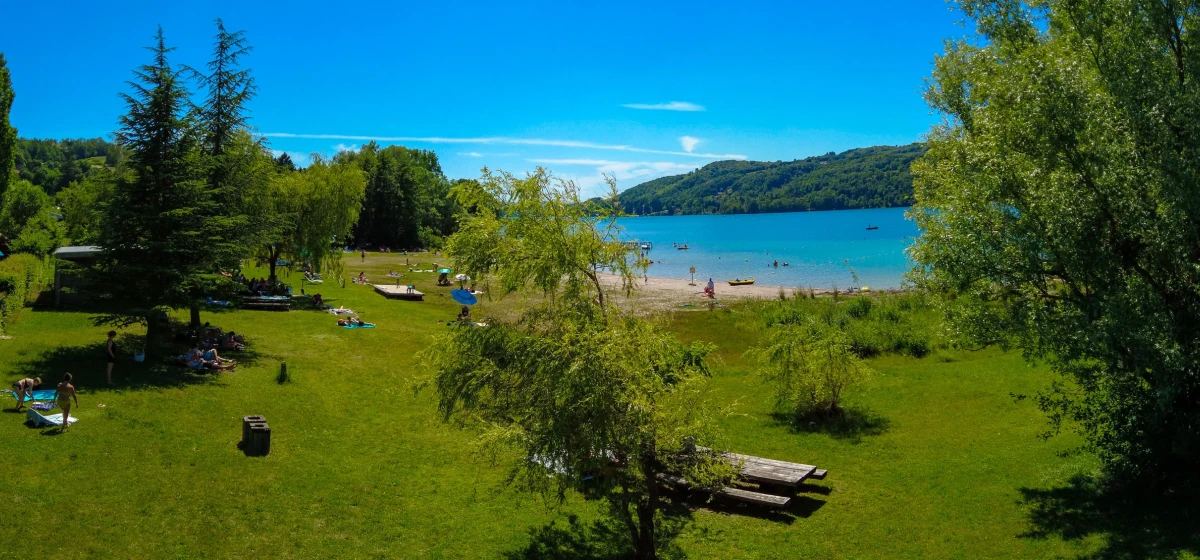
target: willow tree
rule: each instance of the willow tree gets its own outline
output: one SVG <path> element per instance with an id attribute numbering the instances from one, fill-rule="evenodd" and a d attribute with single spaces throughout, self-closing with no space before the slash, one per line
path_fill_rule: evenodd
<path id="1" fill-rule="evenodd" d="M 1070 425 L 1080 430 L 1119 481 L 1152 481 L 1175 487 L 1200 472 L 1200 81 L 1199 4 L 1176 0 L 992 0 L 960 3 L 979 35 L 947 44 L 946 54 L 939 57 L 927 93 L 929 104 L 946 118 L 930 132 L 930 153 L 914 165 L 916 205 L 911 213 L 924 232 L 913 249 L 921 283 L 949 295 L 950 319 L 965 335 L 1020 343 L 1030 357 L 1043 359 L 1066 377 L 1037 399 L 1050 416 L 1053 432 Z"/>
<path id="2" fill-rule="evenodd" d="M 275 278 L 276 262 L 282 257 L 297 262 L 308 262 L 319 270 L 341 272 L 342 245 L 350 234 L 360 214 L 366 186 L 366 175 L 355 165 L 348 163 L 331 163 L 314 154 L 312 164 L 301 172 L 279 170 L 269 182 L 269 186 L 253 204 L 258 208 L 254 212 L 263 218 L 265 233 L 258 255 L 269 263 L 271 279 Z"/>
<path id="3" fill-rule="evenodd" d="M 484 448 L 497 453 L 494 457 L 517 455 L 508 480 L 520 487 L 564 499 L 570 489 L 607 500 L 611 514 L 626 528 L 636 558 L 656 558 L 656 520 L 662 504 L 659 476 L 667 472 L 679 473 L 697 485 L 719 484 L 729 474 L 729 465 L 694 451 L 693 444 L 712 444 L 717 435 L 714 420 L 717 411 L 706 401 L 707 374 L 704 361 L 711 348 L 699 343 L 684 345 L 655 324 L 623 312 L 608 301 L 600 274 L 612 270 L 627 290 L 633 288 L 633 256 L 617 238 L 619 231 L 601 208 L 580 202 L 578 189 L 540 169 L 525 178 L 485 170 L 481 181 L 457 184 L 455 194 L 464 208 L 474 209 L 448 241 L 448 251 L 458 269 L 474 277 L 490 278 L 501 295 L 517 293 L 541 296 L 528 302 L 519 320 L 511 323 L 488 317 L 487 326 L 455 328 L 438 335 L 425 355 L 433 369 L 442 419 L 470 421 L 479 431 Z"/>

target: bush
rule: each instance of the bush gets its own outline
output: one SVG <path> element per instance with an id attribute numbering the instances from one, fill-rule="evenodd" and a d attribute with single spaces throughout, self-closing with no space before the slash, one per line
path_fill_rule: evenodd
<path id="1" fill-rule="evenodd" d="M 918 294 L 884 295 L 862 295 L 839 301 L 828 298 L 807 299 L 797 298 L 787 301 L 765 301 L 751 305 L 751 311 L 756 318 L 770 328 L 782 326 L 815 325 L 831 327 L 846 334 L 848 346 L 860 358 L 874 357 L 888 352 L 921 357 L 942 346 L 939 336 L 942 317 L 925 295 Z"/>
<path id="2" fill-rule="evenodd" d="M 32 303 L 45 287 L 46 273 L 47 266 L 43 260 L 28 254 L 18 254 L 0 262 L 0 333 L 4 330 L 5 326 L 15 321 L 21 309 L 28 303 Z"/>

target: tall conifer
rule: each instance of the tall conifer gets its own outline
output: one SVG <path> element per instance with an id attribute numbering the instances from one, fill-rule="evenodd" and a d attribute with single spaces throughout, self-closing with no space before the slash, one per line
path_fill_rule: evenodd
<path id="1" fill-rule="evenodd" d="M 12 88 L 10 71 L 7 67 L 3 53 L 0 53 L 0 197 L 6 191 L 13 176 L 17 131 L 10 123 L 10 112 L 15 96 Z"/>
<path id="2" fill-rule="evenodd" d="M 152 62 L 134 71 L 135 79 L 129 82 L 131 93 L 122 95 L 129 111 L 121 117 L 116 139 L 128 154 L 128 167 L 135 177 L 117 182 L 111 201 L 104 206 L 103 234 L 99 244 L 104 250 L 98 268 L 104 289 L 123 303 L 145 314 L 156 307 L 193 307 L 193 322 L 199 322 L 197 299 L 221 281 L 220 271 L 237 265 L 241 249 L 223 235 L 231 223 L 206 183 L 206 159 L 201 150 L 201 135 L 188 102 L 188 94 L 178 70 L 172 69 L 167 56 L 173 49 L 166 46 L 161 27 L 156 36 Z"/>

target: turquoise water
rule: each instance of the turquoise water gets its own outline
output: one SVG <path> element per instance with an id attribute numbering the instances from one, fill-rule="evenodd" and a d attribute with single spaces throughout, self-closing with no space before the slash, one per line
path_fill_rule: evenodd
<path id="1" fill-rule="evenodd" d="M 654 243 L 647 257 L 654 261 L 648 271 L 649 276 L 690 279 L 689 267 L 695 266 L 697 281 L 755 278 L 759 285 L 845 289 L 851 287 L 896 288 L 901 286 L 904 274 L 912 266 L 904 250 L 920 232 L 915 224 L 903 216 L 907 208 L 740 215 L 715 215 L 632 217 L 619 219 L 623 239 Z M 677 250 L 672 243 L 687 244 L 690 250 Z M 868 224 L 879 226 L 878 230 L 866 230 Z M 776 259 L 781 266 L 771 266 Z"/>

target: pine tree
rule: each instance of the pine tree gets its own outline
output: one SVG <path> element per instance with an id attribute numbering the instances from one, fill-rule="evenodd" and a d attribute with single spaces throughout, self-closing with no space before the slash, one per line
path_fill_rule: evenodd
<path id="1" fill-rule="evenodd" d="M 224 238 L 230 223 L 206 183 L 206 161 L 201 149 L 201 135 L 188 104 L 188 94 L 179 72 L 170 66 L 167 55 L 174 49 L 166 47 L 161 27 L 156 35 L 152 62 L 135 71 L 131 94 L 121 94 L 128 108 L 114 137 L 128 155 L 127 165 L 134 177 L 118 181 L 110 201 L 102 207 L 102 256 L 97 266 L 103 289 L 133 310 L 130 315 L 148 316 L 155 307 L 193 307 L 193 321 L 199 322 L 197 299 L 221 282 L 220 270 L 237 265 L 242 248 Z M 154 339 L 156 321 L 151 320 L 148 338 Z"/>
<path id="2" fill-rule="evenodd" d="M 13 178 L 14 163 L 17 132 L 15 128 L 10 125 L 10 112 L 15 96 L 12 86 L 10 72 L 7 67 L 3 53 L 0 53 L 0 197 L 4 194 Z"/>

